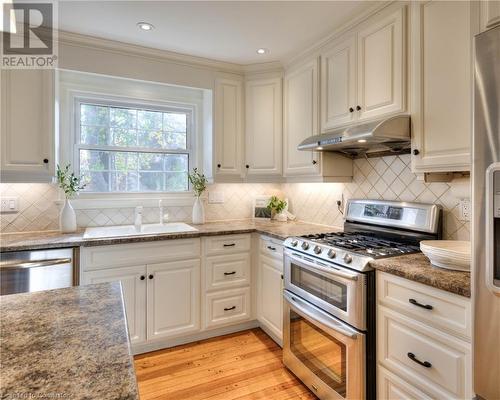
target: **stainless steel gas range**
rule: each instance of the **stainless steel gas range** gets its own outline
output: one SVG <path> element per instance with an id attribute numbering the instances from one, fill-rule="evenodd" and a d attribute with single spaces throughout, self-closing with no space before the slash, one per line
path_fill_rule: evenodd
<path id="1" fill-rule="evenodd" d="M 440 238 L 442 214 L 439 206 L 426 204 L 372 200 L 350 200 L 346 206 L 344 221 L 344 232 L 337 232 L 288 238 L 285 242 L 284 261 L 284 364 L 321 399 L 375 399 L 376 393 L 375 322 L 375 276 L 369 262 L 375 259 L 418 252 L 420 240 Z"/>

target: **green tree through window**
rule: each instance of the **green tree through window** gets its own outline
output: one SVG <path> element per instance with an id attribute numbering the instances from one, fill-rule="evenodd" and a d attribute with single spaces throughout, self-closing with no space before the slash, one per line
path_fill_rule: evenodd
<path id="1" fill-rule="evenodd" d="M 86 186 L 84 191 L 93 192 L 180 192 L 189 190 L 188 175 L 190 161 L 189 141 L 191 112 L 176 110 L 153 110 L 141 108 L 123 107 L 82 102 L 79 106 L 79 125 L 80 131 L 78 147 L 80 175 Z"/>

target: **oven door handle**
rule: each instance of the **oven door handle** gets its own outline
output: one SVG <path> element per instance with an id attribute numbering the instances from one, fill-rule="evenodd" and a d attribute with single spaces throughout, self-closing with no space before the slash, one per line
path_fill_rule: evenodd
<path id="1" fill-rule="evenodd" d="M 307 268 L 311 270 L 318 270 L 334 276 L 340 277 L 348 280 L 355 281 L 359 279 L 357 275 L 339 271 L 333 268 L 334 267 L 322 266 L 321 264 L 309 261 L 303 257 L 295 253 L 288 253 L 291 260 L 303 265 Z"/>
<path id="2" fill-rule="evenodd" d="M 356 339 L 358 337 L 359 333 L 339 322 L 334 319 L 322 311 L 313 306 L 310 305 L 305 301 L 285 291 L 283 295 L 285 299 L 290 305 L 292 307 L 319 323 L 339 333 L 352 339 Z"/>

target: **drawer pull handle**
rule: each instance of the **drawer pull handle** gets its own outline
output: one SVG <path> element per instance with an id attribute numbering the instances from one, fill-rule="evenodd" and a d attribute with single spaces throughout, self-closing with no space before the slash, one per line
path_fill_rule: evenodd
<path id="1" fill-rule="evenodd" d="M 234 243 L 230 243 L 232 244 L 223 244 L 223 247 L 233 247 L 237 244 Z"/>
<path id="2" fill-rule="evenodd" d="M 411 298 L 407 301 L 412 304 L 419 307 L 429 310 L 432 310 L 433 308 L 433 306 L 427 304 L 425 305 L 420 303 L 416 300 L 412 298 Z"/>
<path id="3" fill-rule="evenodd" d="M 236 271 L 231 271 L 233 272 L 224 272 L 224 275 L 227 276 L 236 274 Z"/>
<path id="4" fill-rule="evenodd" d="M 268 249 L 272 251 L 276 251 L 276 248 L 271 246 L 267 246 Z"/>
<path id="5" fill-rule="evenodd" d="M 409 352 L 410 353 L 407 353 L 408 358 L 409 358 L 416 363 L 426 368 L 431 368 L 432 366 L 432 364 L 431 363 L 427 361 L 423 361 L 423 362 L 417 359 L 415 355 L 413 353 Z"/>
<path id="6" fill-rule="evenodd" d="M 233 307 L 225 308 L 224 307 L 224 311 L 230 311 L 236 309 L 236 306 L 231 306 Z"/>

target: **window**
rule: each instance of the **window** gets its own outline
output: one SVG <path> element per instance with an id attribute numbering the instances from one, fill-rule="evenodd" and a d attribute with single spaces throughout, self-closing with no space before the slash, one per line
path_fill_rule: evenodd
<path id="1" fill-rule="evenodd" d="M 77 101 L 77 132 L 76 149 L 80 175 L 86 185 L 85 192 L 180 192 L 189 190 L 188 175 L 192 153 L 191 127 L 192 109 L 135 107 L 87 101 Z"/>

